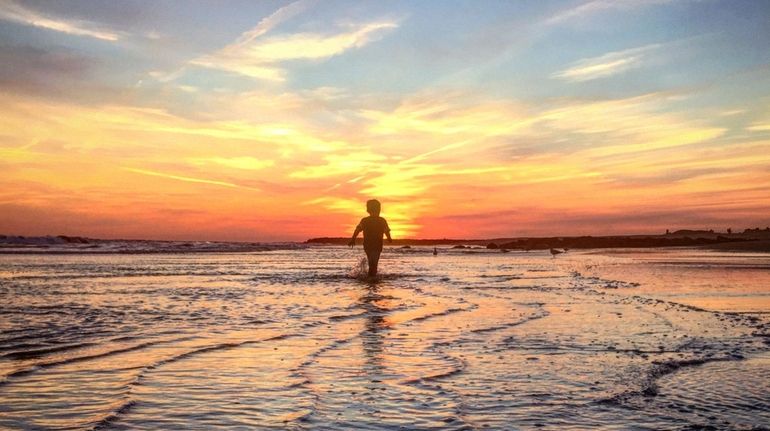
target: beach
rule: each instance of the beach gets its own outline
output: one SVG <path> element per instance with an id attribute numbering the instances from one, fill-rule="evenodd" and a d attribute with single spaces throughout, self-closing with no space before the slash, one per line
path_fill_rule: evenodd
<path id="1" fill-rule="evenodd" d="M 381 275 L 374 281 L 362 279 L 357 268 L 362 250 L 330 245 L 248 252 L 13 254 L 0 254 L 0 428 L 60 430 L 199 429 L 381 430 L 636 429 L 770 429 L 770 254 L 687 248 L 571 251 L 553 258 L 547 250 L 530 252 L 440 247 L 435 257 L 432 247 L 386 248 L 380 262 Z"/>

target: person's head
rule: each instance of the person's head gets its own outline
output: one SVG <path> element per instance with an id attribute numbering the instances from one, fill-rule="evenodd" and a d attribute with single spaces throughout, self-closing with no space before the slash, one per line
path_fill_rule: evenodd
<path id="1" fill-rule="evenodd" d="M 371 199 L 366 202 L 367 211 L 370 215 L 375 216 L 379 216 L 381 209 L 381 205 L 379 201 L 375 199 Z"/>

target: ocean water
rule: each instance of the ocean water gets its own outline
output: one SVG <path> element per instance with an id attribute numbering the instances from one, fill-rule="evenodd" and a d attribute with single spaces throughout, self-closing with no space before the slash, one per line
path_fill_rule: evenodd
<path id="1" fill-rule="evenodd" d="M 375 282 L 359 278 L 361 248 L 315 247 L 246 253 L 0 255 L 0 429 L 73 430 L 184 429 L 393 430 L 628 429 L 769 429 L 770 417 L 770 255 L 720 253 L 690 249 L 566 253 L 555 258 L 544 252 L 501 252 L 443 249 L 434 257 L 431 248 L 387 249 L 380 263 L 381 275 Z"/>

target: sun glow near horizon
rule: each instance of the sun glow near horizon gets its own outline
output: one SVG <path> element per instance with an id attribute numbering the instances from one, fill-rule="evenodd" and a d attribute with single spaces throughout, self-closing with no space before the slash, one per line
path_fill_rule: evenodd
<path id="1" fill-rule="evenodd" d="M 170 5 L 154 5 L 152 18 L 141 14 L 144 2 L 49 4 L 0 0 L 0 234 L 60 234 L 132 238 L 238 240 L 301 240 L 317 236 L 346 236 L 365 213 L 365 200 L 379 198 L 395 237 L 484 237 L 653 232 L 682 227 L 726 229 L 770 224 L 770 52 L 765 43 L 770 9 L 762 2 L 626 2 L 624 7 L 585 8 L 586 2 L 565 1 L 499 4 L 470 2 L 375 3 L 332 2 L 323 7 L 311 1 L 230 2 L 224 7 L 206 3 L 189 4 L 189 15 L 178 17 Z M 196 17 L 206 20 L 206 31 L 197 32 Z M 697 9 L 699 18 L 676 26 Z M 128 9 L 135 12 L 133 22 L 121 19 Z"/>

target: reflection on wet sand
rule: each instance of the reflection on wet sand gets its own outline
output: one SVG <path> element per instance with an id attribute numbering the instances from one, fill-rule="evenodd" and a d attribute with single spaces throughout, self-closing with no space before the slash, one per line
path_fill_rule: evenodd
<path id="1" fill-rule="evenodd" d="M 553 259 L 547 252 L 462 254 L 446 250 L 434 257 L 431 249 L 387 250 L 382 259 L 387 271 L 371 284 L 346 276 L 357 256 L 347 249 L 332 247 L 298 251 L 281 251 L 259 254 L 134 256 L 49 256 L 45 262 L 26 256 L 4 256 L 3 295 L 0 346 L 0 428 L 9 429 L 168 429 L 255 428 L 333 430 L 566 428 L 571 429 L 677 429 L 681 428 L 750 429 L 770 422 L 767 359 L 770 349 L 767 314 L 709 310 L 673 300 L 680 294 L 697 301 L 697 290 L 685 283 L 702 279 L 703 270 L 718 278 L 720 267 L 684 269 L 691 276 L 662 291 L 646 274 L 660 272 L 654 264 L 576 252 Z M 764 297 L 768 287 L 750 284 L 737 287 L 745 296 Z M 686 259 L 710 259 L 689 254 Z"/>
<path id="2" fill-rule="evenodd" d="M 361 307 L 365 310 L 364 319 L 364 329 L 361 333 L 361 340 L 366 361 L 363 370 L 372 383 L 381 383 L 385 372 L 385 367 L 383 364 L 383 350 L 384 348 L 382 331 L 388 328 L 386 317 L 390 310 L 387 307 L 387 302 L 383 300 L 382 296 L 378 294 L 378 288 L 376 283 L 369 283 L 366 287 L 360 301 Z"/>

